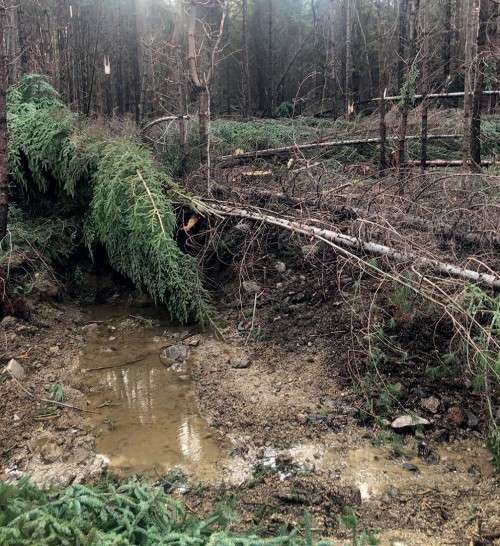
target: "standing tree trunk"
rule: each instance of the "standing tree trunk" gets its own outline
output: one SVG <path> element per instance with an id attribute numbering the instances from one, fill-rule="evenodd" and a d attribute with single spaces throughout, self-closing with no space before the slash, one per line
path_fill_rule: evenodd
<path id="1" fill-rule="evenodd" d="M 477 51 L 474 65 L 474 85 L 472 101 L 472 113 L 470 131 L 470 149 L 471 169 L 474 171 L 480 170 L 481 164 L 481 144 L 480 140 L 481 132 L 481 118 L 482 96 L 484 85 L 484 78 L 487 65 L 488 50 L 487 45 L 487 31 L 490 21 L 490 16 L 492 3 L 491 0 L 480 0 L 477 39 Z"/>
<path id="2" fill-rule="evenodd" d="M 207 158 L 208 130 L 208 100 L 207 83 L 202 81 L 198 73 L 196 47 L 196 38 L 195 33 L 196 29 L 197 9 L 196 3 L 192 1 L 189 15 L 188 32 L 188 60 L 189 70 L 192 86 L 193 94 L 197 96 L 198 100 L 198 120 L 199 140 L 200 160 L 203 164 Z"/>
<path id="3" fill-rule="evenodd" d="M 7 145 L 8 141 L 7 128 L 6 102 L 7 82 L 7 61 L 4 40 L 6 32 L 6 26 L 7 16 L 5 3 L 0 5 L 0 241 L 4 238 L 7 232 L 8 212 L 8 190 L 9 186 L 8 173 L 8 164 Z"/>
<path id="4" fill-rule="evenodd" d="M 386 124 L 386 103 L 385 98 L 387 87 L 387 76 L 385 54 L 385 42 L 384 38 L 385 32 L 385 28 L 383 24 L 382 6 L 380 0 L 377 4 L 377 15 L 378 23 L 379 45 L 378 55 L 379 73 L 379 95 L 380 99 L 379 108 L 379 134 L 380 142 L 379 165 L 378 173 L 380 177 L 384 176 L 387 169 L 386 142 L 387 131 Z"/>
<path id="5" fill-rule="evenodd" d="M 268 78 L 267 103 L 267 114 L 270 118 L 273 113 L 275 99 L 274 90 L 274 73 L 273 28 L 273 0 L 267 0 L 268 20 L 268 43 L 267 56 Z"/>
<path id="6" fill-rule="evenodd" d="M 251 85 L 250 81 L 249 58 L 248 26 L 248 0 L 242 0 L 242 30 L 243 52 L 243 118 L 249 118 L 251 107 Z"/>
<path id="7" fill-rule="evenodd" d="M 466 4 L 464 10 L 465 48 L 464 77 L 464 102 L 463 125 L 463 135 L 464 133 L 462 152 L 464 167 L 468 166 L 471 151 L 470 146 L 470 139 L 466 137 L 470 132 L 470 120 L 472 101 L 472 61 L 474 57 L 475 46 L 473 37 L 475 25 L 474 23 L 476 11 L 475 6 L 478 0 L 465 0 Z"/>
<path id="8" fill-rule="evenodd" d="M 399 110 L 400 116 L 398 132 L 398 176 L 400 193 L 403 193 L 403 181 L 406 171 L 406 138 L 408 115 L 414 89 L 410 89 L 410 80 L 411 63 L 407 53 L 408 48 L 406 47 L 407 25 L 408 0 L 400 0 L 399 25 L 399 50 L 401 67 L 398 64 L 398 84 L 401 77 L 401 88 L 400 86 L 401 100 Z M 412 52 L 415 50 L 414 37 L 410 44 Z M 412 19 L 412 30 L 416 28 Z"/>
<path id="9" fill-rule="evenodd" d="M 449 83 L 448 79 L 449 80 L 451 72 L 451 54 L 452 32 L 451 22 L 452 12 L 452 0 L 444 0 L 444 34 L 443 57 L 443 80 L 445 85 Z"/>
<path id="10" fill-rule="evenodd" d="M 352 0 L 345 0 L 345 22 L 346 26 L 345 31 L 345 50 L 346 54 L 345 67 L 345 111 L 347 119 L 351 117 L 353 113 L 352 81 L 353 73 L 352 39 L 352 6 L 351 4 Z"/>
<path id="11" fill-rule="evenodd" d="M 404 78 L 406 63 L 406 45 L 407 23 L 408 0 L 399 0 L 398 32 L 399 36 L 398 45 L 397 83 L 397 94 L 400 92 L 404 82 Z"/>
<path id="12" fill-rule="evenodd" d="M 429 65 L 430 61 L 429 56 L 429 35 L 428 20 L 429 0 L 423 0 L 423 3 L 421 15 L 421 35 L 423 40 L 422 49 L 422 88 L 421 92 L 423 97 L 421 108 L 421 168 L 422 172 L 426 170 L 427 160 L 428 124 L 428 105 L 427 96 L 429 92 L 430 83 L 429 79 L 430 75 Z"/>

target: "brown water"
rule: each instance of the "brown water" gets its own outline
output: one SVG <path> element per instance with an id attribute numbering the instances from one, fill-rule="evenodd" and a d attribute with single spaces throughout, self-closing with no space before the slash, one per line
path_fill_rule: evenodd
<path id="1" fill-rule="evenodd" d="M 176 341 L 186 333 L 167 326 L 160 326 L 162 317 L 155 316 L 153 324 L 129 319 L 129 315 L 144 315 L 144 309 L 136 310 L 121 306 L 105 306 L 89 309 L 89 319 L 104 321 L 89 338 L 81 360 L 85 380 L 90 388 L 90 409 L 100 413 L 90 416 L 89 420 L 95 431 L 98 452 L 107 456 L 114 471 L 124 474 L 140 473 L 158 476 L 173 468 L 177 467 L 198 479 L 209 479 L 218 473 L 219 462 L 225 459 L 225 451 L 213 437 L 213 432 L 198 411 L 189 374 L 192 359 L 202 357 L 203 346 L 190 348 L 191 354 L 185 366 L 176 370 L 168 369 L 160 362 L 159 353 L 161 347 Z M 86 371 L 90 368 L 110 367 L 104 370 Z"/>
<path id="2" fill-rule="evenodd" d="M 96 332 L 90 334 L 81 361 L 82 372 L 90 392 L 90 409 L 99 412 L 88 418 L 95 432 L 98 452 L 107 456 L 114 471 L 126 475 L 138 473 L 156 477 L 178 467 L 198 481 L 241 483 L 252 476 L 256 463 L 276 469 L 276 457 L 286 454 L 297 464 L 305 469 L 335 474 L 343 485 L 356 485 L 364 502 L 381 497 L 390 485 L 410 491 L 430 488 L 471 487 L 475 480 L 466 470 L 473 463 L 478 465 L 483 476 L 490 476 L 493 472 L 488 451 L 477 443 L 459 443 L 440 448 L 441 464 L 428 465 L 419 460 L 414 451 L 409 450 L 403 458 L 390 458 L 388 447 L 375 447 L 368 444 L 350 449 L 342 445 L 302 444 L 287 450 L 250 448 L 244 456 L 229 456 L 229 445 L 220 442 L 199 412 L 190 375 L 191 367 L 207 358 L 227 359 L 243 354 L 237 346 L 226 344 L 206 335 L 197 336 L 201 344 L 195 347 L 189 345 L 192 339 L 183 341 L 189 347 L 190 355 L 185 365 L 175 369 L 163 367 L 159 358 L 160 347 L 174 343 L 182 343 L 181 338 L 188 332 L 172 327 L 152 310 L 136 310 L 115 304 L 89 309 L 89 320 L 101 320 Z M 410 472 L 402 466 L 405 461 L 418 465 L 419 473 Z M 444 463 L 454 463 L 458 472 L 451 473 L 445 470 Z M 153 322 L 130 317 L 146 314 Z M 92 371 L 85 370 L 102 367 L 108 369 Z"/>

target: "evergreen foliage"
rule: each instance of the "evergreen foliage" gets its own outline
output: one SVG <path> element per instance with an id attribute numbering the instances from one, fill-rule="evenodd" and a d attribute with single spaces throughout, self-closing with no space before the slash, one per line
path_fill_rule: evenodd
<path id="1" fill-rule="evenodd" d="M 97 486 L 74 485 L 60 490 L 42 490 L 24 479 L 15 485 L 0 483 L 0 545 L 5 546 L 125 546 L 133 545 L 150 546 L 308 546 L 313 546 L 310 534 L 306 532 L 306 539 L 300 539 L 297 530 L 279 537 L 263 539 L 253 535 L 238 535 L 228 530 L 229 518 L 226 510 L 222 508 L 204 520 L 189 517 L 180 503 L 165 495 L 161 490 L 152 488 L 133 480 L 119 485 L 104 483 Z"/>
<path id="2" fill-rule="evenodd" d="M 100 244 L 106 249 L 111 265 L 151 295 L 154 300 L 165 305 L 173 319 L 183 322 L 191 320 L 202 322 L 208 318 L 209 310 L 207 295 L 202 286 L 195 260 L 179 249 L 174 238 L 176 223 L 175 211 L 167 193 L 175 184 L 155 162 L 147 150 L 132 138 L 114 138 L 87 125 L 63 105 L 53 88 L 40 76 L 28 75 L 9 92 L 8 110 L 10 171 L 17 187 L 23 194 L 22 202 L 32 202 L 38 214 L 41 206 L 45 215 L 52 215 L 56 206 L 61 215 L 78 216 L 90 248 Z"/>

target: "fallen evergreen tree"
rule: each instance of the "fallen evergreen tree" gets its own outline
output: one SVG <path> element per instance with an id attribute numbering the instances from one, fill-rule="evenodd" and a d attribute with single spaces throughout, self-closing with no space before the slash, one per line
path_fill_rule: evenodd
<path id="1" fill-rule="evenodd" d="M 155 301 L 165 305 L 172 318 L 181 322 L 205 322 L 209 315 L 208 297 L 202 285 L 196 261 L 181 251 L 175 242 L 176 216 L 170 190 L 178 191 L 169 175 L 155 163 L 149 152 L 132 137 L 114 137 L 90 124 L 66 108 L 53 88 L 40 76 L 28 75 L 15 87 L 10 90 L 8 98 L 9 152 L 10 171 L 16 186 L 19 206 L 30 206 L 30 216 L 79 217 L 86 242 L 91 253 L 99 244 L 105 249 L 111 266 L 150 294 Z"/>
<path id="2" fill-rule="evenodd" d="M 305 538 L 300 537 L 298 529 L 278 537 L 264 539 L 254 535 L 241 535 L 227 530 L 231 519 L 227 509 L 221 508 L 204 520 L 188 516 L 180 503 L 164 494 L 160 489 L 155 489 L 133 480 L 119 485 L 104 483 L 97 486 L 73 485 L 64 489 L 42 490 L 24 479 L 15 485 L 0 483 L 0 543 L 4 546 L 76 546 L 127 546 L 132 545 L 155 546 L 167 545 L 178 546 L 308 546 L 313 544 L 309 531 L 305 533 Z"/>

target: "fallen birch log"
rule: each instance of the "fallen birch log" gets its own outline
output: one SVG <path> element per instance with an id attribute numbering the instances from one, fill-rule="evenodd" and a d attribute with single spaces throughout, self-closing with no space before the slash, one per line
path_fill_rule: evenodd
<path id="1" fill-rule="evenodd" d="M 417 94 L 413 95 L 412 100 L 417 100 L 425 98 L 429 99 L 448 98 L 459 98 L 464 97 L 465 93 L 463 92 L 451 92 L 447 93 L 434 93 L 425 95 Z M 483 96 L 489 96 L 500 95 L 500 90 L 489 90 L 482 92 Z M 381 97 L 375 97 L 365 101 L 357 102 L 356 105 L 365 104 L 371 102 L 378 102 L 382 100 Z M 383 101 L 394 101 L 401 100 L 401 95 L 391 96 L 383 97 Z"/>
<path id="2" fill-rule="evenodd" d="M 397 262 L 411 262 L 412 266 L 418 268 L 428 268 L 435 272 L 490 287 L 496 290 L 500 290 L 500 276 L 484 273 L 480 273 L 448 263 L 418 255 L 411 252 L 403 252 L 388 246 L 360 239 L 343 233 L 310 225 L 262 212 L 256 209 L 250 210 L 230 206 L 219 203 L 210 203 L 207 208 L 209 212 L 221 216 L 245 218 L 273 225 L 329 243 L 336 247 L 351 249 L 365 252 L 372 255 L 381 256 Z"/>
<path id="3" fill-rule="evenodd" d="M 192 118 L 189 115 L 179 116 L 172 115 L 174 116 L 166 116 L 155 119 L 145 125 L 141 128 L 141 132 L 144 133 L 154 126 L 165 122 L 170 122 L 178 120 L 183 120 L 181 119 L 188 120 Z"/>
<path id="4" fill-rule="evenodd" d="M 228 155 L 220 156 L 216 160 L 221 163 L 228 162 L 233 162 L 238 163 L 246 160 L 250 160 L 263 157 L 282 156 L 287 156 L 295 152 L 305 151 L 317 149 L 326 149 L 334 147 L 351 146 L 370 144 L 380 144 L 380 138 L 375 138 L 355 139 L 320 142 L 302 144 L 298 144 L 282 147 L 265 149 Z M 459 134 L 443 134 L 441 135 L 429 135 L 427 140 L 450 139 L 459 139 L 463 136 Z M 420 140 L 420 135 L 408 135 L 405 140 Z M 397 137 L 388 137 L 387 140 L 397 140 Z"/>
<path id="5" fill-rule="evenodd" d="M 436 160 L 429 160 L 425 162 L 426 167 L 432 167 L 436 168 L 445 167 L 463 167 L 463 160 L 443 160 L 440 159 Z M 500 163 L 500 162 L 492 160 L 481 160 L 481 166 L 492 166 Z M 405 163 L 408 166 L 421 166 L 421 160 L 410 160 Z"/>
<path id="6" fill-rule="evenodd" d="M 463 243 L 479 245 L 483 247 L 491 247 L 500 246 L 500 236 L 497 231 L 483 232 L 460 229 L 456 226 L 434 221 L 397 211 L 390 211 L 372 212 L 363 208 L 346 205 L 337 205 L 326 199 L 325 200 L 309 198 L 300 199 L 286 194 L 260 189 L 233 189 L 217 184 L 214 189 L 221 197 L 231 195 L 236 198 L 243 197 L 263 206 L 270 202 L 282 203 L 296 209 L 306 207 L 323 211 L 327 211 L 337 215 L 343 219 L 368 221 L 378 224 L 383 227 L 391 223 L 399 223 L 407 227 L 428 232 L 437 238 L 450 239 Z"/>

